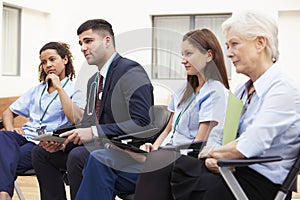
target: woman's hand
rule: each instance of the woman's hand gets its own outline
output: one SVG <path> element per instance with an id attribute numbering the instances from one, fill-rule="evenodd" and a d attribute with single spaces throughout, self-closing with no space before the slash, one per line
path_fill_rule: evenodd
<path id="1" fill-rule="evenodd" d="M 23 136 L 24 138 L 25 134 L 25 133 L 23 129 L 21 128 L 14 128 L 10 131 L 15 132 Z"/>
<path id="2" fill-rule="evenodd" d="M 204 146 L 202 150 L 200 151 L 198 155 L 198 159 L 207 158 L 205 157 L 210 157 L 209 154 L 213 151 L 215 147 L 213 146 Z"/>
<path id="3" fill-rule="evenodd" d="M 52 73 L 50 73 L 50 75 L 49 73 L 45 79 L 45 81 L 49 83 L 49 81 L 50 81 L 53 87 L 57 90 L 62 89 L 61 83 L 59 78 L 56 74 Z"/>
<path id="4" fill-rule="evenodd" d="M 213 158 L 208 158 L 205 160 L 205 164 L 207 168 L 211 171 L 215 173 L 220 173 L 219 170 L 219 166 L 217 164 L 217 159 Z"/>
<path id="5" fill-rule="evenodd" d="M 158 149 L 159 148 L 155 146 L 150 143 L 146 143 L 140 146 L 141 151 L 142 150 L 147 151 L 145 152 L 150 152 Z"/>
<path id="6" fill-rule="evenodd" d="M 65 146 L 61 143 L 57 142 L 50 141 L 52 142 L 41 141 L 39 144 L 39 146 L 43 147 L 45 150 L 51 153 L 56 152 L 64 147 Z"/>

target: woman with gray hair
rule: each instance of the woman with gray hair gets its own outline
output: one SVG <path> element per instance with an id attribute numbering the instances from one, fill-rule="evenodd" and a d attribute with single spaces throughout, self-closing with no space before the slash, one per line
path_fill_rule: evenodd
<path id="1" fill-rule="evenodd" d="M 281 161 L 270 163 L 258 164 L 234 169 L 234 175 L 245 192 L 249 199 L 262 200 L 274 199 L 276 193 L 292 166 L 299 150 L 300 110 L 300 93 L 295 84 L 282 71 L 277 61 L 279 56 L 278 47 L 278 29 L 274 20 L 260 13 L 248 12 L 235 13 L 222 24 L 223 31 L 226 37 L 227 57 L 231 59 L 237 73 L 241 73 L 249 77 L 248 81 L 237 88 L 235 95 L 245 102 L 237 134 L 237 139 L 213 150 L 204 158 L 195 159 L 184 155 L 178 159 L 172 169 L 153 176 L 145 182 L 145 177 L 149 176 L 152 172 L 141 174 L 136 190 L 136 199 L 183 199 L 196 200 L 207 199 L 211 200 L 218 199 L 235 199 L 219 172 L 217 161 L 221 159 L 234 159 L 277 155 L 282 157 Z M 158 191 L 155 186 L 158 182 L 163 191 Z M 147 159 L 146 166 L 151 164 L 151 160 Z M 166 191 L 165 185 L 172 185 Z"/>

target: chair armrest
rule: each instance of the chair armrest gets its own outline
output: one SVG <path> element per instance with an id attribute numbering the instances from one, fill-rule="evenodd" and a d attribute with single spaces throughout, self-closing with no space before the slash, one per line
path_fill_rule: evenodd
<path id="1" fill-rule="evenodd" d="M 199 141 L 191 143 L 187 143 L 173 146 L 172 145 L 162 146 L 158 148 L 160 149 L 174 151 L 180 152 L 180 154 L 184 155 L 188 155 L 197 158 L 199 153 L 206 144 L 207 141 L 205 140 L 201 141 Z"/>
<path id="2" fill-rule="evenodd" d="M 252 164 L 264 163 L 269 162 L 273 162 L 282 160 L 283 159 L 279 156 L 272 156 L 268 157 L 257 157 L 241 159 L 222 159 L 218 160 L 217 164 L 218 164 L 220 171 L 221 174 L 230 189 L 234 195 L 236 199 L 241 199 L 248 200 L 248 198 L 231 171 L 230 167 L 245 167 Z"/>
<path id="3" fill-rule="evenodd" d="M 282 159 L 282 157 L 278 156 L 270 156 L 268 157 L 257 157 L 241 159 L 221 159 L 217 161 L 218 166 L 223 167 L 233 166 L 238 167 L 244 167 L 252 164 L 256 164 L 270 162 L 281 161 Z"/>
<path id="4" fill-rule="evenodd" d="M 34 169 L 30 169 L 21 174 L 17 174 L 17 176 L 31 176 L 36 174 Z"/>
<path id="5" fill-rule="evenodd" d="M 0 129 L 4 128 L 3 120 L 1 118 L 0 121 Z"/>
<path id="6" fill-rule="evenodd" d="M 177 151 L 189 149 L 194 150 L 198 150 L 198 151 L 203 148 L 206 144 L 207 141 L 197 141 L 197 142 L 181 144 L 179 145 L 173 145 L 175 146 L 169 145 L 160 147 L 160 149 L 168 150 L 172 150 Z"/>

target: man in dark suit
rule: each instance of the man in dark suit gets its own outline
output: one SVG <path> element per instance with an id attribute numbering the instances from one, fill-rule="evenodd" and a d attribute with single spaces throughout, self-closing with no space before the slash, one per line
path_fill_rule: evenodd
<path id="1" fill-rule="evenodd" d="M 121 135 L 141 130 L 150 123 L 149 111 L 153 103 L 153 88 L 147 75 L 142 66 L 136 62 L 122 57 L 115 51 L 115 42 L 113 30 L 110 23 L 101 19 L 87 20 L 78 28 L 77 32 L 82 51 L 89 65 L 96 65 L 99 71 L 89 79 L 87 87 L 87 102 L 81 127 L 62 134 L 61 136 L 67 138 L 64 144 L 49 142 L 41 147 L 37 146 L 33 151 L 33 165 L 36 172 L 40 187 L 41 199 L 45 200 L 50 199 L 66 199 L 64 184 L 62 180 L 62 169 L 67 171 L 71 194 L 71 199 L 75 199 L 82 177 L 82 170 L 91 150 L 97 148 L 94 142 L 99 138 L 105 137 L 110 138 L 114 136 Z M 59 150 L 65 146 L 64 151 Z"/>

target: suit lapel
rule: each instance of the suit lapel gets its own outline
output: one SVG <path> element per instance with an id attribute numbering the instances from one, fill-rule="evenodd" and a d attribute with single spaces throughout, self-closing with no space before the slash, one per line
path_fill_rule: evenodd
<path id="1" fill-rule="evenodd" d="M 118 53 L 113 60 L 109 68 L 105 82 L 105 84 L 103 90 L 101 102 L 102 106 L 100 106 L 100 115 L 99 119 L 100 121 L 103 112 L 104 106 L 105 108 L 106 102 L 107 100 L 111 101 L 111 99 L 108 99 L 108 95 L 107 94 L 111 87 L 114 87 L 112 86 L 111 85 L 114 78 L 114 76 L 113 75 L 117 67 L 118 62 L 121 57 Z"/>

